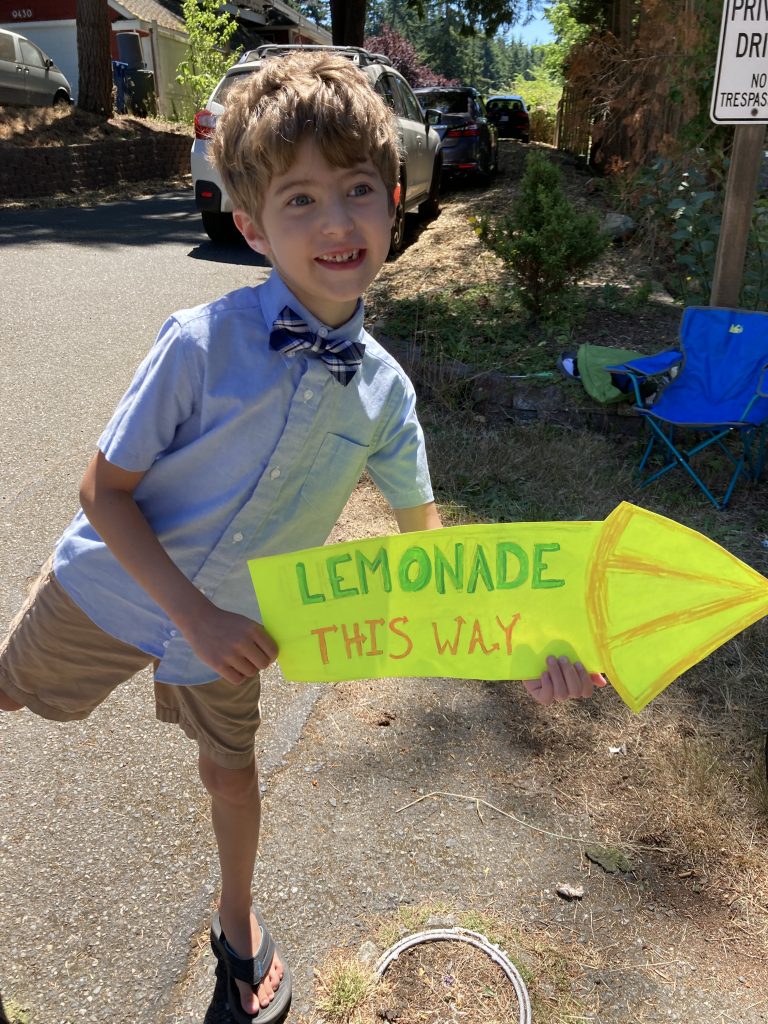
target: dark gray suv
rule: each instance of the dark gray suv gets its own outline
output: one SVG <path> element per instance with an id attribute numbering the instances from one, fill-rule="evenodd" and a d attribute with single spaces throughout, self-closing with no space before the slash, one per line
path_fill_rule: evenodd
<path id="1" fill-rule="evenodd" d="M 36 44 L 16 33 L 0 29 L 0 105 L 48 106 L 71 103 L 71 88 L 69 82 L 52 60 Z"/>
<path id="2" fill-rule="evenodd" d="M 400 252 L 405 242 L 405 215 L 416 210 L 424 216 L 434 216 L 438 213 L 442 165 L 440 137 L 430 125 L 410 86 L 386 57 L 353 47 L 264 45 L 243 55 L 239 62 L 229 69 L 212 94 L 205 109 L 195 114 L 195 136 L 191 153 L 191 169 L 197 208 L 201 214 L 204 228 L 212 240 L 226 243 L 240 237 L 232 221 L 232 204 L 215 169 L 208 158 L 208 149 L 218 116 L 224 112 L 228 92 L 242 77 L 258 70 L 265 59 L 298 49 L 331 51 L 341 53 L 360 67 L 376 90 L 396 113 L 404 156 L 400 171 L 401 194 L 391 238 L 391 252 Z"/>
<path id="3" fill-rule="evenodd" d="M 416 95 L 423 107 L 430 110 L 429 119 L 442 139 L 443 170 L 446 175 L 472 175 L 486 181 L 498 170 L 498 133 L 487 114 L 483 98 L 475 88 L 466 85 L 422 87 L 415 90 Z"/>

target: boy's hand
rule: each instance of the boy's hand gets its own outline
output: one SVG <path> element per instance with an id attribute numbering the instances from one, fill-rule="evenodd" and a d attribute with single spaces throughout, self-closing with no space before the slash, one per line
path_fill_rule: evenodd
<path id="1" fill-rule="evenodd" d="M 595 687 L 604 687 L 607 682 L 601 674 L 589 674 L 580 662 L 573 663 L 565 656 L 560 657 L 550 656 L 547 659 L 547 668 L 539 679 L 525 680 L 524 684 L 529 694 L 538 702 L 544 705 L 549 705 L 556 701 L 561 702 L 573 698 L 582 698 L 591 696 Z"/>
<path id="2" fill-rule="evenodd" d="M 260 624 L 242 615 L 223 610 L 210 603 L 206 614 L 192 626 L 183 631 L 194 653 L 226 680 L 236 686 L 251 678 L 275 660 L 278 650 L 276 644 Z"/>

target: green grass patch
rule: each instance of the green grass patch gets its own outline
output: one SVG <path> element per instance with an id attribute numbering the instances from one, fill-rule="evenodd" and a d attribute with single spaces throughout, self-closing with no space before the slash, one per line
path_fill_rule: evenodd
<path id="1" fill-rule="evenodd" d="M 378 980 L 373 970 L 356 959 L 347 957 L 333 961 L 317 974 L 318 982 L 321 994 L 317 1002 L 317 1008 L 331 1024 L 345 1024 L 352 1021 L 372 996 L 378 984 Z"/>
<path id="2" fill-rule="evenodd" d="M 484 283 L 387 302 L 378 326 L 382 333 L 419 345 L 423 355 L 433 362 L 453 360 L 470 365 L 479 371 L 496 370 L 507 373 L 524 374 L 552 370 L 554 352 L 561 333 L 531 331 L 530 318 L 522 310 L 508 287 L 502 284 Z"/>

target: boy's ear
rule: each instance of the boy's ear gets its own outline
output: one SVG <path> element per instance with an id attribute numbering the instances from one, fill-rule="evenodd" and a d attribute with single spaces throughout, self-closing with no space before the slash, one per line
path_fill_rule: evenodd
<path id="1" fill-rule="evenodd" d="M 259 224 L 255 221 L 244 211 L 236 208 L 233 212 L 233 219 L 236 226 L 243 236 L 249 247 L 255 251 L 265 256 L 270 256 L 270 250 L 268 242 Z"/>

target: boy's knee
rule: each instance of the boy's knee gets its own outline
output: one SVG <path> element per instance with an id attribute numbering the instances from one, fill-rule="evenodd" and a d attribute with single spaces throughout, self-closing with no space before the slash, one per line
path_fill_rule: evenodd
<path id="1" fill-rule="evenodd" d="M 250 765 L 244 768 L 227 769 L 201 754 L 199 761 L 199 771 L 201 780 L 208 793 L 213 797 L 217 797 L 233 803 L 249 803 L 258 793 L 258 775 L 255 760 L 251 761 Z"/>
<path id="2" fill-rule="evenodd" d="M 0 689 L 0 711 L 4 711 L 9 712 L 21 710 L 24 706 L 11 698 L 10 696 Z"/>

